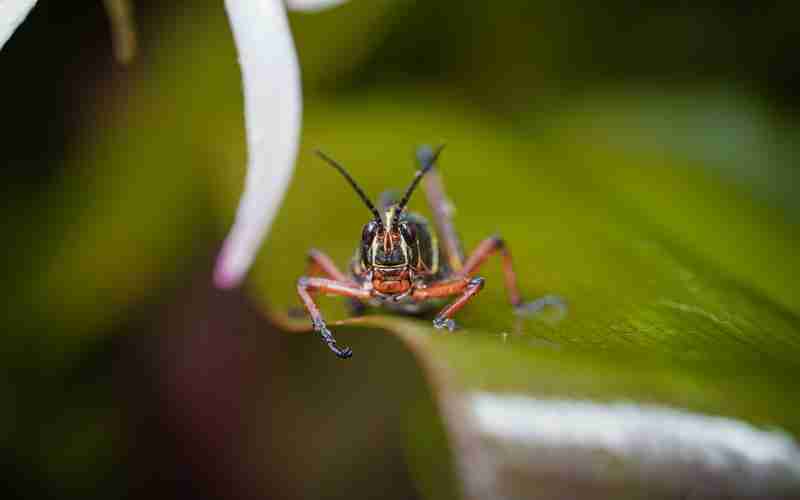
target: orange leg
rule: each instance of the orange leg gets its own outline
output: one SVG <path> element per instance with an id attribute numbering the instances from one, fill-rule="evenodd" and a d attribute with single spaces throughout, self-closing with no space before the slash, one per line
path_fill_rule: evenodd
<path id="1" fill-rule="evenodd" d="M 337 281 L 349 283 L 355 285 L 349 277 L 340 271 L 332 259 L 323 252 L 315 249 L 311 249 L 308 254 L 308 264 L 306 276 L 311 276 L 321 274 L 323 277 L 332 279 Z"/>
<path id="2" fill-rule="evenodd" d="M 505 285 L 509 300 L 514 307 L 518 309 L 523 306 L 520 292 L 517 283 L 516 275 L 514 271 L 510 252 L 502 239 L 498 236 L 494 236 L 486 239 L 480 243 L 466 261 L 462 269 L 458 274 L 464 277 L 471 275 L 476 272 L 485 261 L 492 255 L 499 252 L 501 254 Z"/>
<path id="3" fill-rule="evenodd" d="M 311 317 L 314 330 L 320 334 L 322 339 L 337 356 L 344 359 L 352 356 L 352 350 L 347 347 L 342 348 L 338 346 L 333 335 L 327 327 L 317 306 L 312 297 L 313 292 L 339 295 L 364 301 L 370 298 L 370 293 L 348 282 L 312 277 L 302 277 L 298 280 L 297 287 L 298 293 L 306 309 Z"/>
<path id="4" fill-rule="evenodd" d="M 311 249 L 308 254 L 308 264 L 305 276 L 314 276 L 316 275 L 357 286 L 351 277 L 340 271 L 332 259 L 323 252 L 316 249 Z M 356 299 L 350 297 L 348 305 L 352 315 L 356 316 L 363 315 L 367 305 Z M 303 312 L 299 309 L 290 309 L 290 315 L 303 317 Z"/>
<path id="5" fill-rule="evenodd" d="M 420 301 L 449 296 L 457 294 L 461 294 L 456 300 L 444 308 L 433 320 L 433 324 L 437 329 L 446 328 L 451 331 L 455 328 L 455 323 L 452 317 L 473 297 L 483 288 L 484 282 L 483 278 L 478 277 L 470 279 L 464 278 L 452 281 L 434 284 L 426 288 L 414 290 L 412 296 L 415 300 Z"/>

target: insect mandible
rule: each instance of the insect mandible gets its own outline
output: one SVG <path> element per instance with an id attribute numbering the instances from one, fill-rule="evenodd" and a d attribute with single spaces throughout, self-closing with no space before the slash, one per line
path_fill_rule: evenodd
<path id="1" fill-rule="evenodd" d="M 521 297 L 509 250 L 500 236 L 485 238 L 466 259 L 452 221 L 452 211 L 445 195 L 441 179 L 434 166 L 444 146 L 434 150 L 424 145 L 417 149 L 417 159 L 420 167 L 400 200 L 390 196 L 381 197 L 380 212 L 344 167 L 321 151 L 315 152 L 344 177 L 373 214 L 373 218 L 364 225 L 360 243 L 351 262 L 349 275 L 342 272 L 326 254 L 313 248 L 309 253 L 309 265 L 306 275 L 298 279 L 297 291 L 311 319 L 314 330 L 337 356 L 344 359 L 352 356 L 352 349 L 338 345 L 313 299 L 313 293 L 320 293 L 349 297 L 356 307 L 367 305 L 386 307 L 404 313 L 417 313 L 441 299 L 453 296 L 458 297 L 439 312 L 432 321 L 435 328 L 452 330 L 456 327 L 452 317 L 484 287 L 484 279 L 474 275 L 488 257 L 500 253 L 508 298 L 517 313 L 527 309 Z M 421 180 L 431 209 L 436 233 L 431 232 L 429 223 L 422 216 L 406 211 L 406 205 Z"/>

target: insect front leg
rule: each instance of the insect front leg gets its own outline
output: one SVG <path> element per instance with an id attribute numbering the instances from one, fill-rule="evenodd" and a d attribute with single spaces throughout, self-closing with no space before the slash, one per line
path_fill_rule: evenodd
<path id="1" fill-rule="evenodd" d="M 453 331 L 455 327 L 455 322 L 452 318 L 464 305 L 482 289 L 484 285 L 484 279 L 479 277 L 469 279 L 465 278 L 447 282 L 439 283 L 435 283 L 425 288 L 415 290 L 412 296 L 415 300 L 420 301 L 460 294 L 461 294 L 456 300 L 447 306 L 433 319 L 433 326 L 439 329 L 446 328 L 450 331 Z"/>
<path id="2" fill-rule="evenodd" d="M 338 281 L 348 283 L 357 288 L 357 284 L 351 277 L 340 271 L 332 259 L 325 253 L 316 249 L 311 249 L 308 254 L 308 264 L 306 276 L 311 276 L 316 274 L 320 274 L 324 277 Z M 352 316 L 360 316 L 364 314 L 366 310 L 366 305 L 360 300 L 351 297 L 348 301 L 348 306 Z"/>
<path id="3" fill-rule="evenodd" d="M 305 276 L 320 276 L 352 285 L 357 286 L 355 282 L 342 272 L 338 268 L 331 258 L 322 251 L 315 249 L 311 249 L 308 253 L 308 258 Z M 288 312 L 290 317 L 305 317 L 302 308 L 291 307 Z"/>
<path id="4" fill-rule="evenodd" d="M 302 277 L 298 280 L 297 287 L 298 293 L 306 309 L 311 317 L 314 330 L 320 334 L 323 341 L 338 357 L 345 359 L 352 356 L 352 350 L 348 347 L 340 347 L 325 323 L 319 310 L 312 297 L 312 292 L 318 292 L 339 295 L 364 300 L 368 300 L 370 296 L 369 292 L 361 289 L 349 283 L 322 278 L 308 277 Z"/>

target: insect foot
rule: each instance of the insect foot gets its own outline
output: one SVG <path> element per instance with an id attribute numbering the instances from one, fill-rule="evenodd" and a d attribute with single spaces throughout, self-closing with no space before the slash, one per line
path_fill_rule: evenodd
<path id="1" fill-rule="evenodd" d="M 554 309 L 556 313 L 556 320 L 559 320 L 566 316 L 568 309 L 566 301 L 560 297 L 553 295 L 546 295 L 541 298 L 514 306 L 514 313 L 518 316 L 528 316 L 535 315 L 550 307 Z"/>
<path id="2" fill-rule="evenodd" d="M 456 324 L 454 320 L 450 318 L 437 317 L 433 321 L 433 326 L 438 329 L 442 329 L 446 328 L 450 332 L 454 331 Z"/>
<path id="3" fill-rule="evenodd" d="M 348 347 L 339 347 L 334 337 L 323 321 L 314 321 L 314 330 L 318 332 L 322 337 L 323 340 L 326 344 L 339 358 L 344 359 L 350 358 L 352 355 L 352 349 Z"/>

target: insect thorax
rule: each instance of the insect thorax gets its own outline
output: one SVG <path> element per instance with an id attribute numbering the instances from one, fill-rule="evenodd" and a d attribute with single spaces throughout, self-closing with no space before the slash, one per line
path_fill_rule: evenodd
<path id="1" fill-rule="evenodd" d="M 430 274 L 432 276 L 438 274 L 440 270 L 440 252 L 437 240 L 428 221 L 418 214 L 412 213 L 404 213 L 401 217 L 401 221 L 404 220 L 408 223 L 414 225 L 416 230 L 416 238 L 413 244 L 415 246 L 414 251 L 417 257 L 416 262 L 412 263 L 413 266 L 418 273 Z"/>

